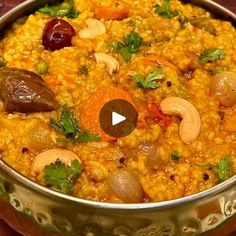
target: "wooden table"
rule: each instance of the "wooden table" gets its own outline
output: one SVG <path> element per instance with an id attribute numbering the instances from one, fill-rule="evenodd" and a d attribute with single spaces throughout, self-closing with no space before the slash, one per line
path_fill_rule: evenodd
<path id="1" fill-rule="evenodd" d="M 25 0 L 0 0 L 0 15 L 9 10 L 16 5 L 24 1 Z M 0 236 L 22 236 L 20 235 L 10 228 L 1 220 L 0 221 Z M 230 231 L 226 230 L 229 228 L 232 229 L 235 227 L 236 223 L 236 219 L 226 225 L 219 233 L 210 235 L 208 236 L 218 236 L 218 235 L 223 236 L 228 236 L 228 233 L 224 233 L 227 232 L 232 232 L 230 229 Z M 236 0 L 215 0 L 215 1 L 220 3 L 220 4 L 224 5 L 235 12 L 236 12 Z M 235 234 L 233 233 L 232 236 L 236 236 L 236 232 Z"/>

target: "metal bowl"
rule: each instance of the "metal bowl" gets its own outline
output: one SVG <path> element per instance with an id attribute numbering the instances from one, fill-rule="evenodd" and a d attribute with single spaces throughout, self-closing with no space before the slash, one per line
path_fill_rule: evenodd
<path id="1" fill-rule="evenodd" d="M 168 201 L 152 203 L 134 204 L 118 204 L 95 202 L 68 196 L 46 188 L 35 183 L 18 173 L 9 166 L 0 158 L 0 218 L 2 218 L 15 229 L 25 235 L 36 236 L 49 235 L 54 236 L 58 235 L 69 236 L 110 236 L 114 235 L 119 236 L 186 236 L 198 235 L 213 230 L 234 216 L 236 216 L 236 176 L 212 188 L 196 194 L 178 199 Z M 0 18 L 0 32 L 16 19 L 33 11 L 44 4 L 49 1 L 29 0 L 18 6 Z M 218 17 L 231 21 L 236 26 L 236 15 L 223 7 L 210 0 L 194 0 L 188 1 L 206 8 Z"/>

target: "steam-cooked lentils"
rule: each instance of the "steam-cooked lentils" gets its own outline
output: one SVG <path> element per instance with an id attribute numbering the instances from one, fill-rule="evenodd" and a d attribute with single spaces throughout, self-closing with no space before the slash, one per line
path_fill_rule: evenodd
<path id="1" fill-rule="evenodd" d="M 99 201 L 126 203 L 161 201 L 178 198 L 199 192 L 211 187 L 233 176 L 236 170 L 236 32 L 231 23 L 216 19 L 203 9 L 177 0 L 146 0 L 90 1 L 76 0 L 63 3 L 55 8 L 45 7 L 30 15 L 24 23 L 17 21 L 5 34 L 0 43 L 1 68 L 0 73 L 0 151 L 2 159 L 24 175 L 39 183 L 67 194 L 82 198 Z M 123 99 L 134 105 L 139 115 L 137 127 L 130 135 L 120 138 L 111 137 L 102 131 L 99 124 L 99 111 L 104 104 L 113 99 Z M 21 70 L 27 70 L 34 73 L 29 73 Z"/>

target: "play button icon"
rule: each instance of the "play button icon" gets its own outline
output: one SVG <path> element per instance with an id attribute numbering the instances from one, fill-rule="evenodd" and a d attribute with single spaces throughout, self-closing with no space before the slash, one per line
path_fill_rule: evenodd
<path id="1" fill-rule="evenodd" d="M 116 112 L 112 112 L 112 124 L 113 126 L 118 124 L 126 120 L 126 117 L 125 117 L 121 115 Z"/>
<path id="2" fill-rule="evenodd" d="M 121 99 L 115 99 L 106 103 L 101 110 L 99 116 L 100 125 L 104 132 L 113 137 L 120 138 L 118 137 L 123 137 L 129 135 L 135 128 L 137 123 L 138 115 L 133 105 L 125 100 Z"/>

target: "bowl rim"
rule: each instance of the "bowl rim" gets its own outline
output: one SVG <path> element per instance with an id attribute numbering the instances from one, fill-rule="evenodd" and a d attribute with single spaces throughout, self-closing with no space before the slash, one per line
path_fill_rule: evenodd
<path id="1" fill-rule="evenodd" d="M 159 202 L 143 203 L 114 203 L 93 201 L 80 198 L 64 194 L 60 192 L 50 189 L 39 184 L 17 172 L 14 168 L 7 164 L 4 160 L 0 158 L 0 169 L 13 179 L 19 182 L 23 185 L 28 187 L 33 190 L 47 196 L 51 198 L 58 198 L 58 199 L 72 202 L 76 204 L 80 204 L 85 205 L 89 207 L 96 208 L 100 208 L 108 210 L 133 210 L 137 211 L 150 210 L 155 210 L 173 207 L 178 207 L 184 204 L 188 203 L 192 203 L 207 197 L 212 197 L 236 185 L 236 175 L 225 181 L 210 188 L 200 192 L 187 196 L 175 199 L 164 201 Z M 0 17 L 0 23 L 5 21 L 19 10 L 35 2 L 35 0 L 26 0 L 26 1 L 18 5 L 14 8 L 7 12 L 7 13 Z M 217 3 L 211 0 L 202 0 L 205 4 L 209 4 L 214 7 L 223 12 L 228 16 L 234 21 L 236 22 L 236 16 L 233 12 Z"/>
<path id="2" fill-rule="evenodd" d="M 39 184 L 33 181 L 27 177 L 19 173 L 3 160 L 0 157 L 0 168 L 12 178 L 17 181 L 35 191 L 37 191 L 52 198 L 59 198 L 60 200 L 64 200 L 76 203 L 79 203 L 87 206 L 99 208 L 104 208 L 112 210 L 154 210 L 167 208 L 172 207 L 177 207 L 183 204 L 190 203 L 200 200 L 206 197 L 212 197 L 230 188 L 231 187 L 236 186 L 236 175 L 225 181 L 201 192 L 197 193 L 187 196 L 179 198 L 166 201 L 145 203 L 114 203 L 93 201 L 80 198 L 69 195 L 64 194 L 55 190 L 50 189 Z"/>

